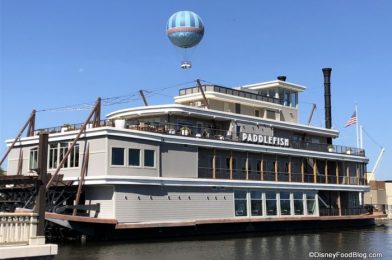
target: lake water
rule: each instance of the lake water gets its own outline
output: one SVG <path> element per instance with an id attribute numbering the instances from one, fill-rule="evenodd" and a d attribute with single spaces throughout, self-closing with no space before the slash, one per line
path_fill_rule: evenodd
<path id="1" fill-rule="evenodd" d="M 293 233 L 272 233 L 225 237 L 217 236 L 198 238 L 192 240 L 186 239 L 134 242 L 87 242 L 84 246 L 79 243 L 59 245 L 59 255 L 54 259 L 99 259 L 106 260 L 129 259 L 183 260 L 236 259 L 240 260 L 247 259 L 334 259 L 332 254 L 336 252 L 335 259 L 392 259 L 392 221 L 385 225 L 358 229 Z M 370 258 L 370 253 L 381 253 L 382 257 Z M 322 255 L 329 252 L 331 255 Z"/>

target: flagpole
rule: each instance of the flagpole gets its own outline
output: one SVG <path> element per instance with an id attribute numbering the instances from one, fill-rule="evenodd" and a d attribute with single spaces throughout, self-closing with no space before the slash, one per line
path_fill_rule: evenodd
<path id="1" fill-rule="evenodd" d="M 359 120 L 358 111 L 358 107 L 359 106 L 355 105 L 355 111 L 357 120 L 356 125 L 356 134 L 357 148 L 360 148 L 359 135 Z"/>

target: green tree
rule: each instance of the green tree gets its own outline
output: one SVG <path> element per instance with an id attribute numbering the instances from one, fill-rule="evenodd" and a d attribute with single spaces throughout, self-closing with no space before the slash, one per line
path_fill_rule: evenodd
<path id="1" fill-rule="evenodd" d="M 0 175 L 3 175 L 5 171 L 3 170 L 1 166 L 0 167 Z"/>

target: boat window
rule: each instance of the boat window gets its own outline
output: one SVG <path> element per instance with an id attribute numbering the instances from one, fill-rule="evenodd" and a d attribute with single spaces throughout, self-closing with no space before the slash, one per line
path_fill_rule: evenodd
<path id="1" fill-rule="evenodd" d="M 59 161 L 61 162 L 63 159 L 68 150 L 68 143 L 60 143 L 59 152 Z M 64 163 L 63 166 L 65 168 L 69 167 L 68 166 L 68 158 L 67 158 Z"/>
<path id="2" fill-rule="evenodd" d="M 304 206 L 303 193 L 301 192 L 295 192 L 293 193 L 294 205 L 294 214 L 297 215 L 303 215 L 304 213 Z"/>
<path id="3" fill-rule="evenodd" d="M 254 216 L 261 216 L 263 215 L 262 206 L 262 192 L 258 191 L 251 191 L 251 215 Z"/>
<path id="4" fill-rule="evenodd" d="M 69 167 L 78 167 L 79 165 L 79 146 L 77 143 L 73 148 L 71 152 L 70 151 L 69 160 Z"/>
<path id="5" fill-rule="evenodd" d="M 315 215 L 317 213 L 316 210 L 316 205 L 315 194 L 313 193 L 306 193 L 307 210 L 307 214 L 310 215 Z"/>
<path id="6" fill-rule="evenodd" d="M 241 105 L 239 103 L 235 103 L 235 113 L 240 114 L 241 112 Z"/>
<path id="7" fill-rule="evenodd" d="M 266 115 L 267 113 L 267 118 L 270 119 L 274 119 L 275 120 L 276 119 L 276 115 L 275 111 L 271 110 L 268 110 L 267 108 Z"/>
<path id="8" fill-rule="evenodd" d="M 144 150 L 144 166 L 147 167 L 155 167 L 155 150 L 146 150 L 148 149 Z"/>
<path id="9" fill-rule="evenodd" d="M 284 106 L 289 106 L 290 104 L 290 93 L 289 92 L 285 92 L 284 95 Z"/>
<path id="10" fill-rule="evenodd" d="M 266 202 L 266 208 L 267 212 L 266 212 L 268 216 L 269 216 L 277 215 L 277 206 L 276 193 L 271 191 L 272 192 L 265 192 Z"/>
<path id="11" fill-rule="evenodd" d="M 123 166 L 124 164 L 124 148 L 112 147 L 112 152 L 111 165 L 116 166 Z"/>
<path id="12" fill-rule="evenodd" d="M 128 165 L 131 166 L 140 166 L 140 149 L 129 149 L 128 152 Z"/>
<path id="13" fill-rule="evenodd" d="M 291 215 L 290 198 L 290 193 L 288 192 L 281 192 L 280 195 L 280 205 L 281 215 Z"/>
<path id="14" fill-rule="evenodd" d="M 296 92 L 292 92 L 290 95 L 290 101 L 291 107 L 297 107 L 297 99 L 298 101 L 297 96 L 298 94 Z"/>
<path id="15" fill-rule="evenodd" d="M 235 216 L 247 216 L 247 201 L 246 197 L 247 193 L 246 191 L 234 191 L 235 207 Z"/>
<path id="16" fill-rule="evenodd" d="M 49 147 L 49 163 L 48 168 L 50 169 L 57 168 L 58 158 L 58 144 L 50 144 Z"/>
<path id="17" fill-rule="evenodd" d="M 29 167 L 30 171 L 32 170 L 36 170 L 38 167 L 38 148 L 34 148 L 30 150 L 30 158 Z"/>
<path id="18" fill-rule="evenodd" d="M 59 164 L 63 159 L 69 148 L 70 144 L 71 143 L 55 143 L 49 145 L 48 158 L 48 167 L 49 169 L 53 169 L 57 168 Z M 79 167 L 80 148 L 79 144 L 75 144 L 74 148 L 71 150 L 69 154 L 62 167 L 65 168 L 74 168 Z"/>

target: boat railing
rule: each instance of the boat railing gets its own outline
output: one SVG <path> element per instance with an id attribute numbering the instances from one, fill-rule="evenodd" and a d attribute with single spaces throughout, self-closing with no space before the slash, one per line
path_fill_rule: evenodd
<path id="1" fill-rule="evenodd" d="M 166 123 L 150 122 L 140 122 L 136 124 L 126 123 L 120 127 L 135 130 L 160 133 L 164 134 L 185 136 L 190 137 L 206 139 L 211 139 L 234 142 L 240 142 L 239 134 L 233 131 L 204 126 L 199 126 L 180 124 Z M 323 143 L 316 143 L 294 140 L 289 141 L 289 148 L 314 151 L 353 155 L 360 156 L 365 156 L 365 151 L 362 149 L 337 145 L 330 145 Z M 65 124 L 62 126 L 36 130 L 36 134 L 42 131 L 50 133 L 57 133 L 77 130 L 81 128 L 83 124 Z M 113 122 L 106 120 L 101 120 L 99 126 L 106 126 L 117 127 Z M 93 128 L 93 124 L 88 124 L 86 129 Z"/>
<path id="2" fill-rule="evenodd" d="M 323 176 L 324 178 L 317 177 L 313 174 L 294 172 L 296 173 L 280 172 L 271 171 L 263 170 L 258 170 L 234 169 L 230 169 L 230 167 L 224 168 L 220 168 L 206 167 L 198 166 L 198 177 L 208 179 L 225 179 L 238 180 L 261 181 L 295 182 L 326 184 L 358 185 L 366 185 L 366 178 L 351 177 L 347 177 L 339 176 L 338 180 L 335 176 Z"/>
<path id="3" fill-rule="evenodd" d="M 50 134 L 53 133 L 60 133 L 72 131 L 81 129 L 83 125 L 83 123 L 80 123 L 72 124 L 67 123 L 60 126 L 45 128 L 36 129 L 34 133 L 34 135 L 38 135 L 41 132 L 45 132 Z M 97 127 L 108 126 L 112 126 L 112 124 L 106 120 L 100 120 L 100 122 L 98 126 L 94 126 Z M 90 129 L 94 127 L 92 123 L 90 123 L 86 125 L 86 129 Z"/>
<path id="4" fill-rule="evenodd" d="M 239 135 L 232 131 L 219 129 L 208 127 L 200 127 L 192 125 L 188 125 L 167 123 L 163 124 L 155 123 L 148 124 L 130 125 L 127 127 L 130 129 L 154 132 L 164 133 L 174 135 L 179 135 L 200 138 L 212 139 L 236 142 L 240 142 Z M 365 156 L 365 151 L 362 149 L 344 146 L 336 145 L 330 145 L 323 143 L 314 143 L 302 141 L 297 141 L 291 140 L 290 144 L 290 148 L 315 151 L 336 153 L 343 154 L 347 154 L 361 156 Z"/>
<path id="5" fill-rule="evenodd" d="M 258 94 L 247 91 L 235 89 L 230 88 L 221 86 L 213 85 L 202 85 L 202 87 L 203 91 L 207 92 L 208 91 L 216 92 L 229 95 L 261 101 L 283 105 L 285 104 L 283 99 Z M 187 95 L 196 93 L 200 93 L 200 88 L 198 87 L 190 87 L 188 88 L 184 88 L 179 90 L 179 96 Z"/>

